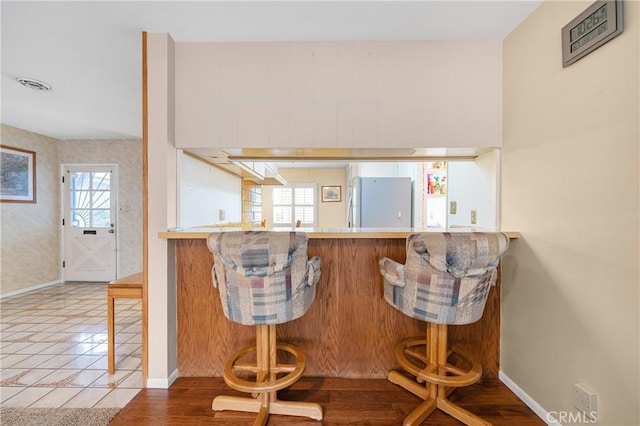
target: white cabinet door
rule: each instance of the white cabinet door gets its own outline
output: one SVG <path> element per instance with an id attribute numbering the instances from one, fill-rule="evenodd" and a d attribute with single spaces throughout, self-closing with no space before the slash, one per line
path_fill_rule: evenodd
<path id="1" fill-rule="evenodd" d="M 282 43 L 269 43 L 268 48 L 269 53 L 268 66 L 268 100 L 269 104 L 268 129 L 269 146 L 274 147 L 291 147 L 290 130 L 290 115 L 289 84 L 291 71 L 290 68 L 290 43 L 280 42 Z"/>
<path id="2" fill-rule="evenodd" d="M 237 45 L 238 53 L 237 89 L 238 97 L 238 138 L 236 147 L 263 147 L 268 146 L 268 124 L 269 106 L 268 97 L 269 93 L 268 84 L 268 51 L 262 43 L 241 43 Z"/>
<path id="3" fill-rule="evenodd" d="M 229 116 L 221 108 L 221 104 L 229 108 L 236 104 L 227 96 L 231 93 L 235 94 L 235 87 L 231 87 L 235 78 L 235 71 L 221 74 L 221 70 L 234 65 L 235 61 L 227 57 L 223 58 L 225 62 L 221 65 L 219 53 L 224 46 L 219 44 L 197 44 L 185 43 L 175 51 L 176 64 L 175 71 L 175 93 L 176 147 L 192 147 L 221 146 L 222 126 L 229 126 Z M 236 124 L 231 124 L 234 129 Z"/>
<path id="4" fill-rule="evenodd" d="M 448 146 L 502 146 L 502 76 L 501 45 L 492 41 L 449 41 L 429 44 L 429 53 L 431 57 L 444 59 L 440 61 L 431 61 L 429 65 L 429 104 L 427 112 L 430 122 L 430 139 L 447 141 Z"/>
<path id="5" fill-rule="evenodd" d="M 338 143 L 337 112 L 338 86 L 338 52 L 336 43 L 325 42 L 325 43 L 318 42 L 313 44 L 313 73 L 311 76 L 313 80 L 314 92 L 313 96 L 314 138 L 313 145 L 317 147 L 336 147 Z"/>
<path id="6" fill-rule="evenodd" d="M 429 82 L 432 78 L 429 72 L 429 62 L 433 60 L 429 57 L 429 53 L 424 42 L 404 42 L 398 44 L 397 59 L 397 97 L 398 101 L 397 112 L 397 146 L 406 148 L 438 145 L 441 141 L 428 140 L 428 130 L 431 119 L 428 114 L 428 105 L 433 96 L 428 89 Z M 433 81 L 434 86 L 441 83 Z"/>
<path id="7" fill-rule="evenodd" d="M 237 146 L 238 134 L 238 64 L 237 49 L 233 44 L 225 43 L 218 46 L 218 71 L 213 74 L 219 77 L 217 84 L 217 96 L 206 101 L 212 103 L 214 103 L 218 116 L 216 120 L 218 128 L 210 132 L 203 132 L 199 135 L 205 144 L 211 134 L 219 133 L 219 137 L 214 139 L 219 141 L 219 145 L 212 145 L 222 147 L 232 147 Z M 197 82 L 192 82 L 192 84 L 197 84 Z"/>
<path id="8" fill-rule="evenodd" d="M 353 100 L 353 80 L 355 76 L 354 71 L 355 64 L 353 55 L 354 43 L 350 42 L 338 43 L 338 75 L 337 88 L 338 92 L 337 107 L 337 145 L 340 147 L 347 147 L 353 145 L 353 117 L 355 106 Z"/>
<path id="9" fill-rule="evenodd" d="M 384 147 L 397 146 L 398 132 L 398 88 L 401 83 L 398 78 L 397 42 L 381 42 L 377 44 L 377 78 L 376 95 L 377 99 L 376 106 L 376 147 Z"/>
<path id="10" fill-rule="evenodd" d="M 353 89 L 352 96 L 353 108 L 352 112 L 353 138 L 350 147 L 373 147 L 377 146 L 377 62 L 377 45 L 373 42 L 359 42 L 354 44 L 353 57 L 353 75 L 352 79 Z"/>
<path id="11" fill-rule="evenodd" d="M 312 43 L 292 43 L 290 49 L 289 105 L 290 121 L 290 146 L 297 147 L 312 147 L 314 139 L 314 107 L 313 103 L 314 95 L 313 79 L 309 77 L 313 75 L 314 64 Z"/>

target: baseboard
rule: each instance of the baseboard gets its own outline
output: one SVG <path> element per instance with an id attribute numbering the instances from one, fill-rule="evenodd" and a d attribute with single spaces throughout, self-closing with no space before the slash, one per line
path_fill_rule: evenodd
<path id="1" fill-rule="evenodd" d="M 32 291 L 52 286 L 63 283 L 61 280 L 52 281 L 45 283 L 39 284 L 32 286 L 12 291 L 6 293 L 0 294 L 0 299 L 1 299 L 18 295 Z"/>
<path id="2" fill-rule="evenodd" d="M 151 388 L 166 389 L 170 387 L 171 385 L 179 376 L 178 370 L 177 369 L 172 372 L 168 378 L 147 378 L 147 388 Z"/>
<path id="3" fill-rule="evenodd" d="M 561 424 L 546 410 L 532 398 L 522 389 L 506 375 L 503 371 L 499 371 L 499 379 L 541 419 L 548 425 L 553 426 L 560 426 Z"/>

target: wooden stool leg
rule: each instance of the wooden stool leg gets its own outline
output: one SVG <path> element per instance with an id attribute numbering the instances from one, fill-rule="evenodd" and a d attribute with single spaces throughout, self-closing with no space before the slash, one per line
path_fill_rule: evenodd
<path id="1" fill-rule="evenodd" d="M 258 381 L 262 382 L 267 380 L 271 380 L 270 363 L 271 355 L 270 340 L 271 330 L 269 325 L 258 325 L 257 328 L 258 335 L 257 350 L 257 365 L 260 372 Z M 264 392 L 259 395 L 260 409 L 258 415 L 253 424 L 255 426 L 265 426 L 269 417 L 270 397 L 272 392 Z"/>
<path id="2" fill-rule="evenodd" d="M 317 403 L 298 401 L 281 401 L 277 399 L 277 390 L 287 387 L 294 383 L 302 373 L 304 365 L 304 358 L 302 353 L 296 348 L 290 345 L 277 343 L 276 334 L 276 325 L 257 325 L 256 330 L 256 348 L 249 347 L 236 353 L 227 362 L 225 369 L 225 382 L 231 387 L 239 391 L 252 393 L 253 398 L 219 395 L 214 398 L 212 405 L 214 411 L 232 410 L 258 413 L 253 425 L 258 426 L 266 425 L 270 414 L 301 416 L 321 420 L 323 416 L 322 407 Z M 238 359 L 255 350 L 256 356 L 256 362 L 253 369 L 250 365 L 243 365 L 244 370 L 256 373 L 256 386 L 262 388 L 260 392 L 256 392 L 252 384 L 246 384 L 232 374 L 233 367 Z M 286 351 L 295 356 L 299 363 L 290 365 L 278 364 L 277 359 L 278 346 L 280 350 Z M 289 375 L 278 379 L 278 373 L 289 373 Z M 274 383 L 279 380 L 285 380 L 279 384 Z"/>
<path id="3" fill-rule="evenodd" d="M 114 374 L 115 370 L 115 303 L 115 299 L 112 295 L 107 295 L 107 308 L 108 344 L 108 374 Z"/>
<path id="4" fill-rule="evenodd" d="M 450 393 L 458 387 L 471 385 L 480 379 L 482 372 L 480 364 L 474 359 L 460 349 L 449 349 L 448 344 L 448 326 L 444 324 L 426 323 L 426 340 L 414 339 L 407 339 L 396 347 L 396 357 L 403 370 L 414 376 L 415 380 L 409 378 L 395 371 L 391 371 L 388 375 L 388 380 L 404 388 L 425 401 L 412 411 L 404 420 L 403 426 L 415 426 L 420 424 L 437 408 L 448 414 L 469 426 L 488 426 L 492 424 L 446 399 Z M 471 369 L 463 369 L 447 362 L 451 352 L 472 364 Z M 414 347 L 424 346 L 426 341 L 426 352 L 424 358 L 415 352 Z M 407 353 L 419 363 L 417 364 L 407 358 Z"/>

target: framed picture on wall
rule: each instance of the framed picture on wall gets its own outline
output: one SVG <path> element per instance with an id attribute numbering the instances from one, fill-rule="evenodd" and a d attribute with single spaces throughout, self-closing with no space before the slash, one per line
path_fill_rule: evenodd
<path id="1" fill-rule="evenodd" d="M 4 145 L 0 145 L 0 202 L 32 203 L 36 203 L 36 152 L 25 150 Z"/>
<path id="2" fill-rule="evenodd" d="M 341 202 L 341 186 L 322 186 L 322 202 Z"/>

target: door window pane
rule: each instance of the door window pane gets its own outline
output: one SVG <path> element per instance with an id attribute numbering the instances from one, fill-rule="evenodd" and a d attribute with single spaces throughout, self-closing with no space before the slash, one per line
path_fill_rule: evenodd
<path id="1" fill-rule="evenodd" d="M 110 173 L 105 173 L 101 172 L 99 173 L 93 173 L 93 189 L 98 190 L 110 190 Z"/>
<path id="2" fill-rule="evenodd" d="M 71 227 L 88 227 L 90 222 L 90 210 L 71 210 Z"/>
<path id="3" fill-rule="evenodd" d="M 71 172 L 70 177 L 71 227 L 110 227 L 112 222 L 111 217 L 111 191 L 110 184 L 111 172 Z"/>
<path id="4" fill-rule="evenodd" d="M 92 227 L 110 227 L 110 210 L 92 210 Z"/>
<path id="5" fill-rule="evenodd" d="M 90 189 L 90 173 L 84 172 L 72 172 L 71 175 L 71 190 Z"/>
<path id="6" fill-rule="evenodd" d="M 102 191 L 100 192 L 95 192 L 92 194 L 93 200 L 92 204 L 93 208 L 109 208 L 110 206 L 110 193 Z"/>

